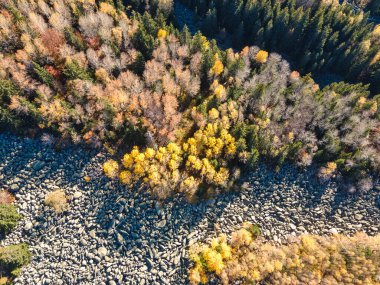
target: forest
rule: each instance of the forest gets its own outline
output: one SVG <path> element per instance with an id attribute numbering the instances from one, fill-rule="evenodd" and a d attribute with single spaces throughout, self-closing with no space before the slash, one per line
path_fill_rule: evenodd
<path id="1" fill-rule="evenodd" d="M 380 171 L 380 27 L 368 19 L 379 14 L 379 1 L 354 1 L 363 11 L 356 12 L 347 4 L 334 1 L 268 0 L 179 0 L 202 18 L 202 30 L 192 35 L 186 27 L 180 31 L 173 23 L 173 2 L 166 0 L 139 1 L 49 0 L 27 1 L 1 0 L 0 8 L 0 126 L 2 130 L 40 139 L 45 144 L 60 150 L 72 145 L 85 148 L 105 150 L 110 158 L 103 164 L 102 171 L 111 180 L 117 180 L 127 188 L 139 187 L 163 203 L 177 194 L 193 203 L 212 198 L 226 192 L 241 190 L 247 176 L 262 163 L 277 172 L 285 165 L 291 164 L 301 171 L 313 167 L 320 184 L 336 181 L 341 191 L 356 195 L 375 191 Z M 332 281 L 349 283 L 363 272 L 353 270 L 353 274 L 336 273 L 334 268 L 315 268 L 324 263 L 325 251 L 344 264 L 338 236 L 327 239 L 316 236 L 304 236 L 293 245 L 271 248 L 263 242 L 255 244 L 258 229 L 249 226 L 235 234 L 228 244 L 225 236 L 199 248 L 193 247 L 191 257 L 194 265 L 189 278 L 193 284 L 206 283 L 208 272 L 217 275 L 225 284 L 243 277 L 252 282 L 270 280 L 271 284 L 317 284 L 339 284 Z M 342 242 L 353 248 L 352 259 L 357 263 L 363 262 L 370 269 L 361 284 L 375 284 L 377 262 L 375 256 L 378 239 L 362 236 L 370 254 L 354 250 L 362 235 L 342 238 Z M 321 86 L 312 78 L 323 73 L 337 74 L 344 80 Z M 217 34 L 231 34 L 234 48 L 221 49 L 213 38 Z M 291 255 L 294 249 L 300 252 L 315 251 L 318 258 L 310 261 L 305 253 L 299 257 Z M 301 262 L 316 269 L 314 275 L 306 277 Z M 335 272 L 325 278 L 327 283 L 314 283 L 324 271 Z M 290 270 L 293 265 L 300 270 L 290 276 L 274 272 Z M 261 270 L 254 262 L 255 257 L 267 263 L 269 267 Z M 273 256 L 267 258 L 266 251 L 273 251 Z M 297 266 L 289 262 L 289 258 L 298 262 Z M 233 271 L 236 266 L 243 268 L 238 272 Z"/>
<path id="2" fill-rule="evenodd" d="M 293 63 L 294 67 L 303 74 L 309 73 L 316 74 L 329 72 L 340 75 L 343 79 L 352 82 L 363 82 L 371 85 L 371 91 L 375 94 L 380 93 L 379 36 L 379 30 L 369 20 L 369 15 L 378 13 L 379 5 L 376 0 L 368 3 L 363 11 L 355 12 L 350 5 L 339 5 L 338 1 L 300 1 L 292 0 L 286 1 L 254 0 L 213 1 L 197 0 L 181 0 L 181 2 L 192 9 L 203 19 L 202 30 L 207 36 L 219 33 L 231 34 L 234 48 L 239 49 L 246 45 L 254 44 L 271 52 L 277 52 L 285 56 Z"/>
<path id="3" fill-rule="evenodd" d="M 366 85 L 358 84 L 334 83 L 321 89 L 308 74 L 302 77 L 298 71 L 290 70 L 289 64 L 279 55 L 254 47 L 245 47 L 238 52 L 220 50 L 215 43 L 198 34 L 191 36 L 186 29 L 181 32 L 165 22 L 164 17 L 152 18 L 148 13 L 129 16 L 105 2 L 96 8 L 95 3 L 87 2 L 76 5 L 74 10 L 65 5 L 55 5 L 54 9 L 42 4 L 20 4 L 19 8 L 10 2 L 3 4 L 2 21 L 1 111 L 2 121 L 8 125 L 34 132 L 44 132 L 46 141 L 53 136 L 61 143 L 68 141 L 96 146 L 103 145 L 115 154 L 128 150 L 121 164 L 110 160 L 104 167 L 107 175 L 111 177 L 119 176 L 124 183 L 145 182 L 157 197 L 164 198 L 178 190 L 192 198 L 197 193 L 206 194 L 230 188 L 234 180 L 238 181 L 243 172 L 253 167 L 261 158 L 280 168 L 286 159 L 305 167 L 315 161 L 321 165 L 320 174 L 325 180 L 340 173 L 349 192 L 372 189 L 371 176 L 379 174 L 379 96 L 371 97 Z"/>

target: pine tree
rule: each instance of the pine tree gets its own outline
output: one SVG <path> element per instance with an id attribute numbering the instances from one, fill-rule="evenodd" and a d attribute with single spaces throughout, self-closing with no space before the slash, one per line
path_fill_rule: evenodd
<path id="1" fill-rule="evenodd" d="M 78 50 L 81 51 L 85 51 L 86 49 L 85 43 L 84 42 L 82 38 L 78 36 L 73 32 L 71 28 L 66 27 L 64 30 L 65 39 Z"/>
<path id="2" fill-rule="evenodd" d="M 19 89 L 11 80 L 6 80 L 0 79 L 0 102 L 2 103 L 1 105 L 10 103 L 9 102 L 10 97 L 11 97 L 18 94 L 20 90 Z"/>
<path id="3" fill-rule="evenodd" d="M 142 75 L 144 71 L 145 67 L 145 59 L 142 53 L 140 52 L 138 52 L 136 58 L 134 62 L 129 66 L 133 72 L 139 75 Z"/>
<path id="4" fill-rule="evenodd" d="M 257 34 L 257 33 L 261 26 L 261 23 L 257 7 L 257 1 L 253 0 L 247 0 L 247 2 L 244 9 L 243 23 L 244 27 L 244 34 L 247 41 L 252 43 L 253 39 Z"/>
<path id="5" fill-rule="evenodd" d="M 202 28 L 211 36 L 224 29 L 232 34 L 232 42 L 234 47 L 242 46 L 238 39 L 242 37 L 247 45 L 255 44 L 270 51 L 275 51 L 287 55 L 299 66 L 305 67 L 305 53 L 309 52 L 311 57 L 320 58 L 321 62 L 309 66 L 315 68 L 318 73 L 321 69 L 334 72 L 340 69 L 340 74 L 344 76 L 347 69 L 356 70 L 359 65 L 366 70 L 368 66 L 355 63 L 355 56 L 363 57 L 355 47 L 360 45 L 363 41 L 368 40 L 372 27 L 368 20 L 368 15 L 361 16 L 354 13 L 349 5 L 343 4 L 332 7 L 322 1 L 315 1 L 309 6 L 301 1 L 293 0 L 278 1 L 270 0 L 224 0 L 220 1 L 200 0 L 180 0 L 198 11 L 199 15 L 207 18 Z M 374 5 L 378 8 L 378 0 L 374 0 L 369 3 L 368 8 Z M 214 7 L 216 12 L 217 27 L 215 30 L 213 11 Z M 363 52 L 367 62 L 370 56 L 367 52 Z M 336 66 L 338 62 L 344 63 L 344 66 Z M 353 59 L 346 63 L 347 58 Z M 335 52 L 338 48 L 340 55 Z M 240 26 L 242 22 L 243 32 Z"/>
<path id="6" fill-rule="evenodd" d="M 263 46 L 265 44 L 264 41 L 264 32 L 265 32 L 264 28 L 260 28 L 255 39 L 255 43 L 260 46 Z"/>
<path id="7" fill-rule="evenodd" d="M 266 26 L 264 31 L 263 48 L 268 50 L 272 50 L 272 46 L 273 47 L 271 44 L 273 39 L 272 31 L 273 33 L 273 23 L 270 19 Z"/>
<path id="8" fill-rule="evenodd" d="M 371 16 L 375 16 L 380 15 L 380 1 L 378 0 L 371 0 L 369 4 L 367 5 L 366 10 L 370 12 L 371 14 Z"/>
<path id="9" fill-rule="evenodd" d="M 133 39 L 133 43 L 146 59 L 150 59 L 155 45 L 155 37 L 157 34 L 158 28 L 156 24 L 149 14 L 145 13 L 143 17 L 139 18 L 141 19 L 141 23 L 139 27 L 137 32 L 135 34 Z M 139 17 L 135 15 L 135 17 Z"/>
<path id="10" fill-rule="evenodd" d="M 184 25 L 183 30 L 182 28 L 180 39 L 181 37 L 181 42 L 183 43 L 190 44 L 191 42 L 192 37 L 191 34 L 187 25 Z"/>
<path id="11" fill-rule="evenodd" d="M 380 62 L 378 62 L 372 66 L 371 67 L 370 71 L 369 80 L 367 81 L 371 82 L 371 90 L 373 93 L 374 94 L 380 94 Z M 379 104 L 378 104 L 380 107 L 380 96 L 378 100 Z M 380 119 L 380 112 L 378 112 L 379 114 L 379 121 Z"/>
<path id="12" fill-rule="evenodd" d="M 233 45 L 236 49 L 240 50 L 245 44 L 246 43 L 244 37 L 244 29 L 243 22 L 240 22 L 240 23 L 235 30 L 233 34 Z"/>
<path id="13" fill-rule="evenodd" d="M 33 62 L 32 67 L 35 74 L 40 81 L 46 84 L 51 87 L 52 86 L 53 86 L 54 81 L 54 77 L 44 68 L 37 63 L 35 62 Z"/>
<path id="14" fill-rule="evenodd" d="M 123 3 L 123 0 L 115 0 L 116 4 L 115 2 L 116 6 L 116 8 L 122 11 L 125 10 L 125 7 Z"/>
<path id="15" fill-rule="evenodd" d="M 72 80 L 78 79 L 85 80 L 92 80 L 92 78 L 89 72 L 80 66 L 77 61 L 73 61 L 71 62 L 66 64 L 63 73 L 66 77 L 67 79 Z"/>
<path id="16" fill-rule="evenodd" d="M 206 35 L 212 36 L 218 31 L 218 27 L 216 11 L 217 10 L 213 9 L 207 12 L 206 17 L 202 25 L 202 29 Z"/>

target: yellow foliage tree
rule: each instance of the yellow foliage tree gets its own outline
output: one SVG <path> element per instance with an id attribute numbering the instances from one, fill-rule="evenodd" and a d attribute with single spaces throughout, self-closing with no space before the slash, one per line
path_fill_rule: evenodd
<path id="1" fill-rule="evenodd" d="M 214 64 L 212 68 L 212 72 L 216 75 L 220 75 L 224 70 L 224 66 L 222 62 L 218 59 L 217 59 Z"/>
<path id="2" fill-rule="evenodd" d="M 225 266 L 225 262 L 231 259 L 232 255 L 232 249 L 227 243 L 227 239 L 225 235 L 221 235 L 221 236 L 212 240 L 209 245 L 202 245 L 196 244 L 190 247 L 189 253 L 190 259 L 194 262 L 194 266 L 189 272 L 189 277 L 191 284 L 195 284 L 204 283 L 208 280 L 207 276 L 207 272 L 211 272 L 220 275 Z"/>
<path id="3" fill-rule="evenodd" d="M 117 177 L 119 169 L 119 167 L 118 163 L 114 160 L 109 160 L 103 164 L 103 169 L 107 177 L 112 178 L 113 178 Z"/>
<path id="4" fill-rule="evenodd" d="M 115 15 L 116 17 L 117 12 L 115 8 L 110 4 L 105 2 L 101 2 L 103 3 L 100 3 L 100 11 L 106 14 L 108 14 L 114 17 Z"/>
<path id="5" fill-rule="evenodd" d="M 215 80 L 211 86 L 213 90 L 215 96 L 218 100 L 223 101 L 226 99 L 226 92 L 225 87 L 216 80 Z"/>
<path id="6" fill-rule="evenodd" d="M 254 284 L 264 282 L 268 284 L 369 284 L 380 285 L 379 277 L 380 271 L 380 235 L 370 237 L 363 233 L 358 233 L 351 237 L 336 234 L 328 237 L 312 235 L 306 235 L 296 238 L 290 243 L 276 246 L 263 240 L 256 240 L 248 224 L 244 228 L 232 234 L 231 244 L 226 243 L 226 237 L 213 240 L 208 244 L 195 244 L 190 249 L 190 257 L 194 264 L 190 278 L 192 284 L 204 283 L 207 279 L 207 274 L 215 274 L 220 277 L 222 284 L 235 284 L 237 280 L 241 280 L 245 284 Z"/>
<path id="7" fill-rule="evenodd" d="M 147 148 L 142 153 L 138 147 L 134 147 L 130 153 L 126 153 L 121 160 L 121 164 L 123 168 L 119 174 L 119 166 L 117 162 L 112 160 L 107 161 L 104 165 L 104 171 L 108 177 L 113 178 L 119 176 L 120 181 L 125 184 L 131 185 L 139 180 L 146 184 L 159 198 L 166 198 L 170 193 L 175 191 L 183 193 L 191 200 L 198 189 L 200 185 L 219 187 L 225 188 L 230 178 L 229 170 L 225 167 L 216 166 L 211 160 L 217 159 L 222 166 L 224 159 L 232 159 L 236 154 L 235 138 L 219 123 L 209 123 L 204 127 L 196 131 L 193 136 L 187 139 L 182 145 L 171 142 L 164 147 L 160 147 L 156 150 L 152 148 Z M 219 117 L 219 111 L 215 109 L 210 109 L 210 121 Z"/>
<path id="8" fill-rule="evenodd" d="M 164 39 L 166 38 L 168 33 L 167 32 L 167 31 L 163 29 L 159 29 L 157 35 L 158 38 L 160 39 Z"/>
<path id="9" fill-rule="evenodd" d="M 209 111 L 209 115 L 210 119 L 214 120 L 219 118 L 219 114 L 218 110 L 217 110 L 214 108 L 213 108 Z"/>
<path id="10" fill-rule="evenodd" d="M 256 61 L 260 63 L 266 63 L 268 58 L 268 52 L 263 50 L 261 50 L 256 54 L 255 59 Z"/>

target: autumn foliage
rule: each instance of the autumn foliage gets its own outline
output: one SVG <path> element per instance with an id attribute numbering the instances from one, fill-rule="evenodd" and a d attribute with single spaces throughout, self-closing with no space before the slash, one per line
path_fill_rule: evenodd
<path id="1" fill-rule="evenodd" d="M 245 225 L 242 229 L 233 233 L 229 243 L 225 235 L 212 240 L 207 244 L 195 244 L 190 249 L 190 258 L 195 262 L 189 273 L 189 279 L 192 284 L 206 284 L 211 275 L 215 275 L 220 279 L 222 284 L 235 284 L 239 281 L 243 284 L 327 284 L 380 284 L 380 235 L 371 237 L 363 233 L 358 233 L 351 237 L 340 235 L 326 237 L 311 235 L 305 235 L 291 239 L 285 245 L 274 245 L 257 238 L 253 231 L 251 225 Z"/>
<path id="2" fill-rule="evenodd" d="M 319 173 L 323 181 L 332 178 L 344 178 L 348 188 L 354 191 L 371 189 L 371 179 L 380 173 L 380 150 L 379 98 L 368 98 L 367 86 L 342 83 L 330 85 L 322 89 L 308 76 L 303 77 L 296 71 L 291 71 L 288 63 L 278 55 L 255 47 L 244 47 L 241 52 L 219 49 L 217 45 L 199 33 L 193 36 L 185 29 L 181 32 L 161 19 L 135 13 L 128 15 L 111 1 L 104 2 L 63 0 L 59 1 L 5 1 L 0 4 L 0 126 L 42 134 L 45 142 L 62 146 L 69 142 L 107 149 L 115 157 L 104 164 L 104 171 L 107 176 L 128 185 L 143 184 L 157 197 L 164 198 L 179 192 L 191 200 L 203 195 L 207 196 L 230 189 L 237 185 L 242 174 L 253 168 L 261 158 L 278 168 L 288 159 L 300 166 L 308 166 L 314 161 L 323 167 Z M 164 1 L 155 1 L 164 9 Z"/>

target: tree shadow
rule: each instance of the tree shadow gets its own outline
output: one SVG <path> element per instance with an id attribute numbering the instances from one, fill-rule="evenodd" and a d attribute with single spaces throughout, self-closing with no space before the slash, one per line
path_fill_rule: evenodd
<path id="1" fill-rule="evenodd" d="M 11 189 L 15 183 L 37 196 L 36 205 L 43 207 L 43 193 L 50 191 L 50 187 L 57 188 L 64 187 L 70 196 L 79 191 L 83 194 L 82 200 L 71 199 L 68 211 L 58 215 L 41 210 L 34 218 L 37 223 L 37 235 L 29 238 L 37 241 L 44 238 L 45 234 L 51 233 L 65 227 L 68 217 L 79 222 L 79 229 L 83 228 L 89 236 L 91 231 L 96 231 L 96 238 L 91 238 L 89 242 L 97 248 L 106 247 L 109 252 L 116 252 L 131 262 L 123 268 L 130 272 L 123 275 L 128 277 L 128 281 L 138 282 L 140 277 L 131 273 L 143 270 L 150 272 L 145 278 L 157 277 L 160 284 L 175 280 L 176 284 L 182 284 L 188 267 L 187 250 L 189 245 L 208 238 L 210 233 L 229 232 L 241 225 L 239 220 L 229 224 L 219 231 L 215 226 L 223 215 L 229 216 L 229 206 L 234 203 L 245 209 L 243 218 L 252 221 L 256 219 L 249 214 L 260 215 L 268 214 L 273 223 L 267 224 L 262 219 L 260 226 L 267 230 L 281 223 L 303 223 L 290 216 L 288 220 L 282 220 L 283 208 L 288 206 L 289 200 L 295 209 L 299 209 L 298 216 L 303 217 L 310 216 L 316 220 L 320 215 L 329 220 L 334 220 L 338 209 L 349 208 L 356 203 L 363 203 L 363 198 L 368 199 L 368 203 L 376 203 L 376 195 L 363 196 L 352 196 L 338 191 L 334 181 L 322 185 L 315 176 L 316 169 L 310 168 L 301 170 L 287 163 L 278 173 L 262 164 L 246 178 L 249 190 L 222 194 L 214 198 L 193 204 L 183 201 L 178 195 L 160 204 L 146 192 L 129 189 L 116 181 L 112 181 L 104 176 L 101 166 L 108 156 L 97 151 L 71 146 L 58 152 L 49 146 L 43 146 L 39 141 L 23 139 L 0 133 L 0 147 L 6 151 L 1 152 L 0 169 L 0 188 Z M 76 202 L 81 200 L 87 212 L 78 211 Z M 329 209 L 319 214 L 319 207 L 324 204 L 326 198 Z M 69 228 L 65 235 L 77 235 L 78 228 Z M 36 161 L 43 161 L 42 165 L 35 167 Z M 85 181 L 84 176 L 90 176 L 90 181 Z M 157 270 L 166 273 L 158 276 Z M 66 258 L 57 254 L 59 260 Z M 90 216 L 93 225 L 87 221 Z M 65 282 L 74 282 L 69 279 Z M 18 191 L 15 187 L 14 193 Z"/>
<path id="2" fill-rule="evenodd" d="M 172 262 L 176 267 L 176 271 L 172 273 L 172 277 L 177 276 L 181 282 L 186 273 L 188 262 L 185 251 L 190 244 L 205 237 L 206 232 L 191 236 L 187 235 L 203 223 L 207 213 L 212 206 L 214 216 L 219 217 L 228 205 L 228 200 L 218 199 L 218 207 L 213 207 L 215 200 L 203 201 L 192 204 L 177 196 L 160 203 L 154 200 L 148 192 L 126 189 L 122 185 L 120 191 L 108 190 L 107 198 L 100 207 L 97 216 L 97 223 L 101 225 L 103 238 L 114 237 L 113 249 L 118 251 L 124 256 L 133 255 L 146 258 L 140 259 L 142 266 L 147 266 L 148 271 L 158 267 L 165 271 L 172 269 Z M 215 221 L 207 218 L 207 228 L 213 228 Z"/>
<path id="3" fill-rule="evenodd" d="M 188 234 L 202 222 L 206 222 L 206 228 L 213 228 L 214 223 L 212 218 L 205 219 L 206 212 L 212 210 L 215 217 L 220 216 L 228 204 L 228 201 L 218 198 L 218 207 L 213 207 L 211 201 L 202 201 L 195 204 L 189 203 L 178 197 L 174 197 L 162 203 L 155 201 L 147 192 L 128 189 L 116 181 L 111 181 L 103 175 L 101 165 L 108 157 L 98 152 L 72 146 L 66 148 L 59 151 L 36 140 L 24 139 L 6 134 L 0 134 L 0 146 L 8 151 L 1 153 L 1 168 L 0 173 L 3 177 L 0 183 L 0 187 L 10 190 L 16 195 L 22 188 L 24 196 L 27 189 L 31 196 L 36 196 L 35 206 L 41 207 L 38 213 L 33 213 L 34 234 L 28 237 L 36 242 L 44 242 L 46 236 L 59 237 L 59 230 L 65 228 L 65 234 L 76 234 L 69 226 L 66 232 L 67 216 L 72 220 L 78 220 L 80 228 L 84 228 L 88 235 L 90 231 L 94 230 L 96 234 L 96 239 L 91 239 L 89 243 L 96 243 L 96 247 L 105 246 L 109 252 L 116 251 L 122 256 L 134 260 L 131 270 L 145 265 L 149 271 L 155 268 L 170 271 L 175 263 L 176 272 L 168 272 L 167 277 L 183 279 L 187 266 L 180 266 L 187 264 L 186 251 L 189 244 L 201 239 L 207 232 L 188 238 Z M 77 191 L 82 192 L 87 209 L 94 218 L 94 225 L 86 226 L 87 213 L 79 213 L 76 208 L 75 199 L 71 199 L 69 209 L 58 215 L 44 206 L 44 195 L 58 188 L 63 188 L 70 197 Z M 84 176 L 89 176 L 91 181 L 85 182 Z M 66 258 L 55 253 L 60 260 Z M 131 275 L 131 279 L 139 277 Z M 21 231 L 27 235 L 27 231 Z"/>

